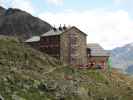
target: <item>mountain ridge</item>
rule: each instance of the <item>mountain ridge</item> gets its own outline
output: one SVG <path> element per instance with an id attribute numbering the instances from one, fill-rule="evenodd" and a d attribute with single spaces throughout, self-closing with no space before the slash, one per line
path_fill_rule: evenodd
<path id="1" fill-rule="evenodd" d="M 130 66 L 130 70 L 133 65 L 133 51 L 132 53 L 133 49 L 133 43 L 129 43 L 121 47 L 118 47 L 112 50 L 111 52 L 112 56 L 111 54 L 113 65 L 115 67 L 121 69 L 126 72 L 128 73 L 129 70 L 128 69 Z M 131 69 L 129 73 L 133 72 L 133 69 L 132 71 Z"/>
<path id="2" fill-rule="evenodd" d="M 14 36 L 18 37 L 22 39 L 26 39 L 29 38 L 34 35 L 39 35 L 44 33 L 50 30 L 53 27 L 50 24 L 45 21 L 42 20 L 36 17 L 35 17 L 28 13 L 19 9 L 14 8 L 10 8 L 6 9 L 2 7 L 0 7 L 0 35 Z"/>

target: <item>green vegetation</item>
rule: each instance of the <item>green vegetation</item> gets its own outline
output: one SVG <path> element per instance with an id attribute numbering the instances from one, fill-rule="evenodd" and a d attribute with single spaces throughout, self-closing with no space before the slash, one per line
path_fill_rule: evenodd
<path id="1" fill-rule="evenodd" d="M 73 67 L 64 65 L 59 61 L 47 55 L 35 50 L 24 44 L 19 42 L 17 39 L 9 37 L 4 37 L 0 36 L 0 95 L 6 100 L 132 100 L 133 96 L 133 81 L 131 77 L 126 76 L 115 70 L 111 73 L 111 77 L 110 75 L 107 71 L 93 70 L 78 69 Z"/>

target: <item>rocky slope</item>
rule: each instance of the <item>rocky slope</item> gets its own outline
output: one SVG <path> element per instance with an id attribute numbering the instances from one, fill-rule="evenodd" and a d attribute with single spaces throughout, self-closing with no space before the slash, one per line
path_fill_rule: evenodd
<path id="1" fill-rule="evenodd" d="M 50 30 L 51 26 L 50 24 L 38 18 L 33 16 L 26 12 L 18 9 L 8 8 L 10 9 L 5 9 L 1 7 L 0 8 L 0 34 L 5 35 L 11 36 L 15 36 L 26 39 L 32 36 L 33 35 L 38 35 L 46 32 Z"/>
<path id="2" fill-rule="evenodd" d="M 129 73 L 133 73 L 133 69 L 132 71 L 133 67 L 132 69 L 133 65 L 133 43 L 129 43 L 131 44 L 128 44 L 122 47 L 116 48 L 113 50 L 112 51 L 112 56 L 113 66 L 121 69 L 128 72 Z M 130 66 L 130 72 L 128 69 Z"/>
<path id="3" fill-rule="evenodd" d="M 79 69 L 69 66 L 64 65 L 59 61 L 50 57 L 47 55 L 37 51 L 24 44 L 19 42 L 17 39 L 13 38 L 6 37 L 0 36 L 0 97 L 5 99 L 3 100 L 132 100 L 133 96 L 133 80 L 129 77 L 122 74 L 115 70 L 111 73 L 111 77 L 108 71 L 92 70 L 84 70 Z"/>

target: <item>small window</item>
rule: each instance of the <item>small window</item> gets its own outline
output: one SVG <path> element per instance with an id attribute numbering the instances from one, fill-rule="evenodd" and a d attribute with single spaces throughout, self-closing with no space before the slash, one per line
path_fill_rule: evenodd
<path id="1" fill-rule="evenodd" d="M 91 54 L 91 49 L 89 48 L 87 48 L 87 54 Z"/>
<path id="2" fill-rule="evenodd" d="M 71 48 L 71 54 L 76 54 L 77 49 L 75 48 Z"/>
<path id="3" fill-rule="evenodd" d="M 71 64 L 75 64 L 76 62 L 76 58 L 72 57 L 71 58 L 70 64 L 71 62 Z"/>

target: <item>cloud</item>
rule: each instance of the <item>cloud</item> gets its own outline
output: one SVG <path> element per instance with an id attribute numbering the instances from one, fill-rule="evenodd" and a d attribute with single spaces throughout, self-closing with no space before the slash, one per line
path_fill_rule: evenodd
<path id="1" fill-rule="evenodd" d="M 57 13 L 51 13 L 49 12 L 40 14 L 39 17 L 49 22 L 53 25 L 59 26 L 59 24 L 75 25 L 76 26 L 88 34 L 88 42 L 95 42 L 99 43 L 106 49 L 111 49 L 118 46 L 121 46 L 127 43 L 133 42 L 133 20 L 130 19 L 128 14 L 129 13 L 123 10 L 114 11 L 103 11 L 93 10 L 89 10 L 87 11 L 82 12 L 74 11 L 68 11 Z"/>
<path id="2" fill-rule="evenodd" d="M 47 0 L 49 3 L 57 5 L 62 5 L 64 0 Z"/>
<path id="3" fill-rule="evenodd" d="M 12 7 L 13 8 L 18 8 L 26 11 L 33 14 L 34 12 L 35 14 L 35 10 L 32 3 L 32 0 L 0 0 L 0 6 L 2 6 L 8 8 Z"/>
<path id="4" fill-rule="evenodd" d="M 125 5 L 129 5 L 132 6 L 133 0 L 113 0 L 114 3 L 118 5 L 121 4 Z"/>

